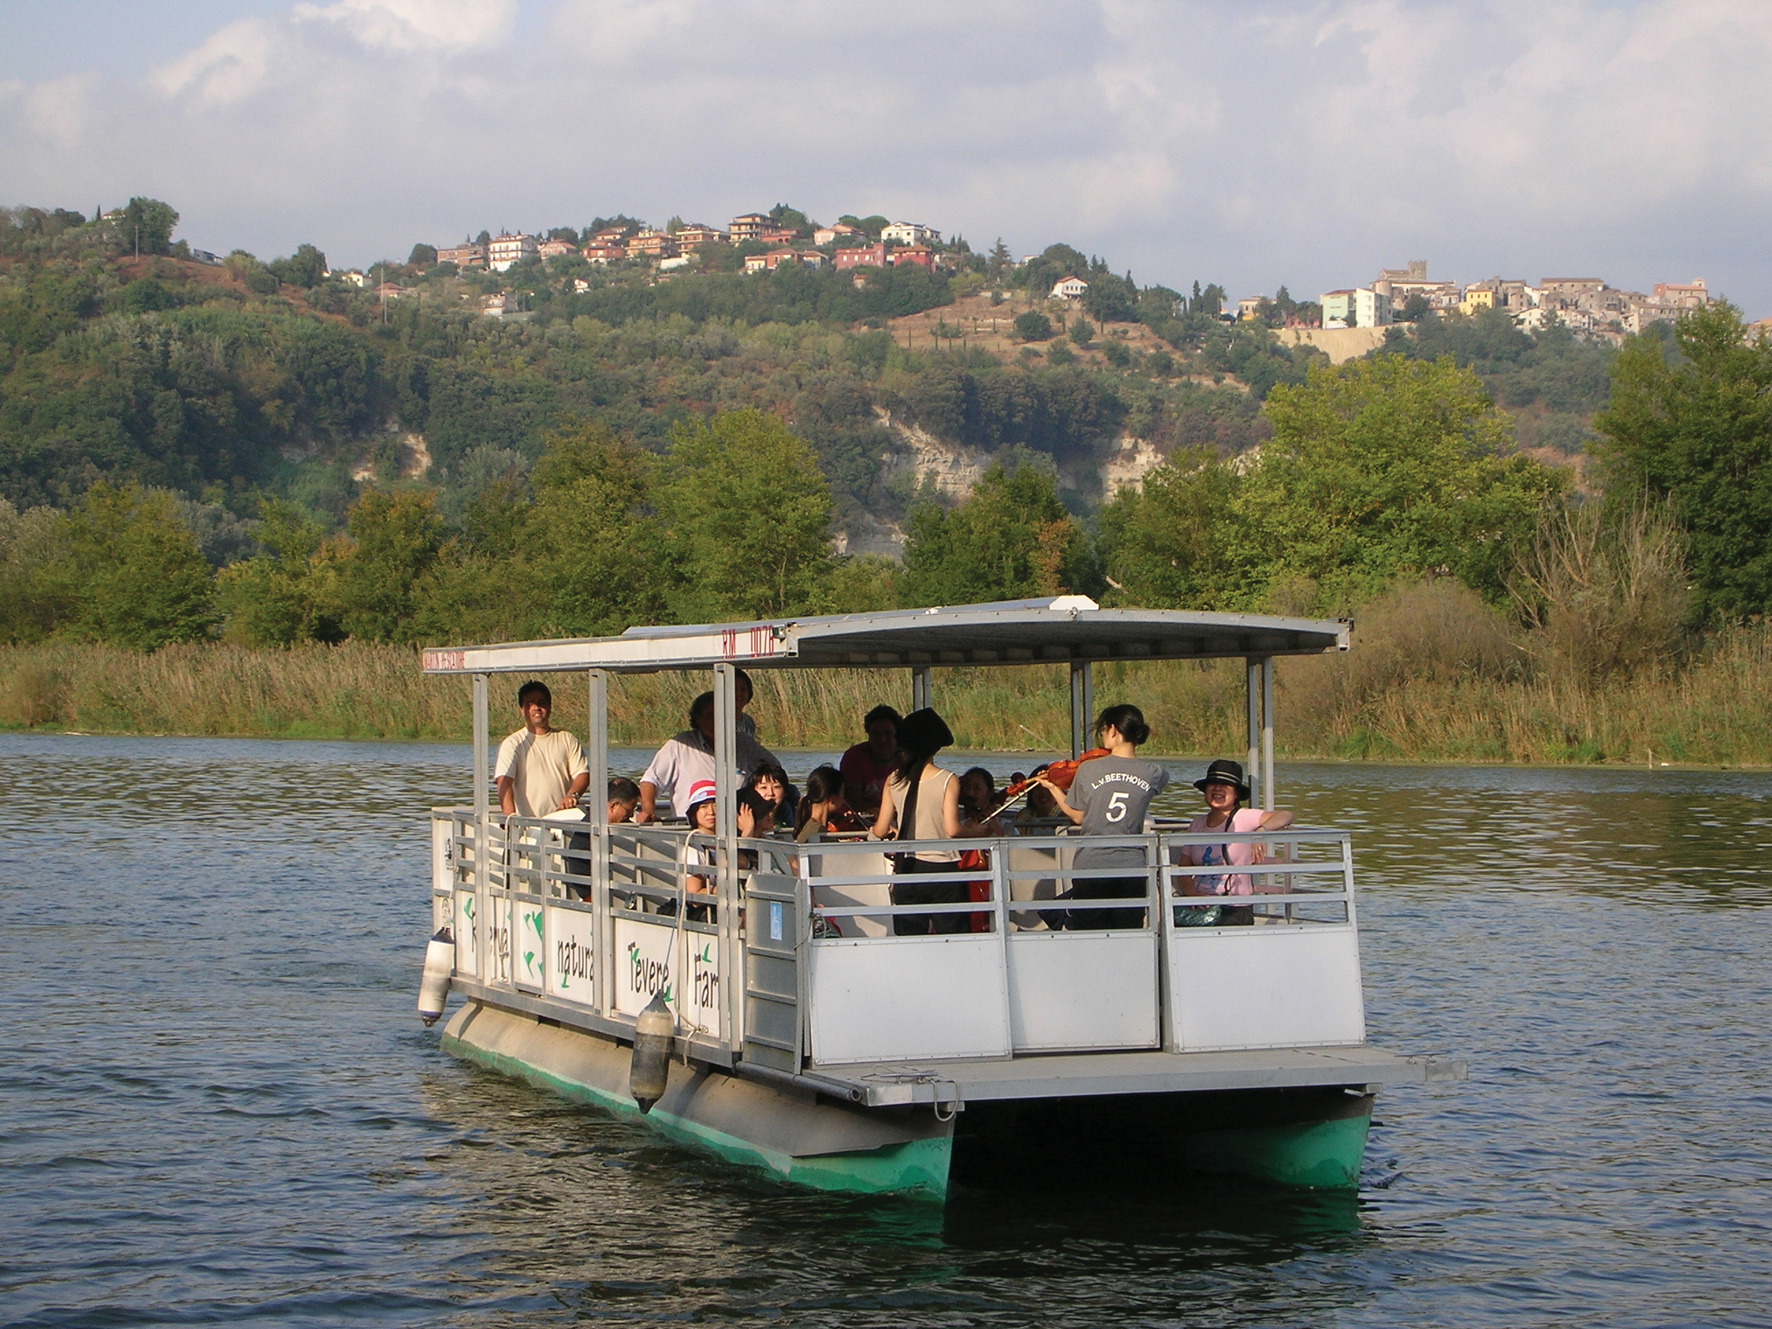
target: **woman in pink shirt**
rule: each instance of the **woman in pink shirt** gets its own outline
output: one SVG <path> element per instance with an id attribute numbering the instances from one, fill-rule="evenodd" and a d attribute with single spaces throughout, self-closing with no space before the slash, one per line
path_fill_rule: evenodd
<path id="1" fill-rule="evenodd" d="M 1239 806 L 1250 798 L 1251 791 L 1239 762 L 1222 758 L 1211 763 L 1205 776 L 1194 784 L 1204 793 L 1208 812 L 1194 819 L 1187 828 L 1190 834 L 1246 834 L 1266 830 L 1282 830 L 1293 822 L 1291 812 L 1283 810 L 1264 811 Z M 1266 862 L 1265 846 L 1251 841 L 1227 841 L 1220 843 L 1189 844 L 1179 850 L 1179 864 L 1186 866 L 1249 866 Z M 1182 879 L 1181 894 L 1192 896 L 1249 896 L 1257 891 L 1251 874 L 1229 872 L 1222 874 L 1203 874 Z M 1250 925 L 1254 920 L 1253 906 L 1223 905 L 1214 924 L 1218 926 Z M 1177 911 L 1180 923 L 1197 925 L 1210 916 L 1211 910 L 1189 908 Z"/>

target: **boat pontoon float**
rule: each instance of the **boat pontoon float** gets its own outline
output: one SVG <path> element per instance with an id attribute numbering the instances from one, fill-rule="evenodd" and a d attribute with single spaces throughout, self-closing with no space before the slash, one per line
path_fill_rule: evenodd
<path id="1" fill-rule="evenodd" d="M 1240 658 L 1246 662 L 1249 764 L 1258 804 L 1273 807 L 1273 658 L 1348 650 L 1350 624 L 1266 616 L 1101 608 L 1084 596 L 739 624 L 634 628 L 618 637 L 425 650 L 424 670 L 473 678 L 473 804 L 432 813 L 433 931 L 446 947 L 438 963 L 463 1003 L 444 1027 L 450 1053 L 626 1116 L 640 1113 L 629 1079 L 638 1019 L 666 1013 L 674 1059 L 645 1120 L 670 1137 L 810 1186 L 840 1191 L 945 1193 L 952 1178 L 1037 1163 L 1235 1172 L 1309 1188 L 1356 1185 L 1375 1094 L 1387 1083 L 1463 1078 L 1462 1063 L 1383 1050 L 1366 1042 L 1351 841 L 1341 830 L 1295 828 L 1243 837 L 1266 843 L 1253 926 L 1189 926 L 1189 911 L 1215 902 L 1186 892 L 1185 823 L 1154 821 L 1140 834 L 1089 841 L 1140 847 L 1149 877 L 1140 926 L 1074 931 L 1061 925 L 1071 881 L 1105 873 L 1071 866 L 1079 841 L 1062 827 L 982 841 L 920 842 L 920 847 L 985 848 L 989 865 L 952 874 L 974 884 L 966 904 L 892 906 L 890 865 L 876 842 L 831 836 L 808 844 L 739 837 L 735 823 L 735 668 L 909 670 L 911 707 L 930 705 L 933 670 L 944 667 L 1068 664 L 1073 757 L 1086 745 L 1095 663 Z M 709 670 L 715 701 L 716 831 L 709 837 L 675 824 L 606 824 L 607 694 L 612 674 Z M 590 783 L 583 823 L 498 815 L 489 802 L 488 686 L 491 675 L 582 673 L 588 682 Z M 895 936 L 895 914 L 965 911 L 967 931 Z M 685 900 L 697 875 L 713 892 Z"/>

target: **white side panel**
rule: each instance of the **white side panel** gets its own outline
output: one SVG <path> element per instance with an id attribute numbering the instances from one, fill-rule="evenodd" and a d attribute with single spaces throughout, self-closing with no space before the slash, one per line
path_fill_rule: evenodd
<path id="1" fill-rule="evenodd" d="M 1008 1056 L 1010 1047 L 1007 989 L 1000 938 L 993 934 L 961 934 L 872 941 L 819 941 L 810 946 L 812 1059 L 823 1064 L 935 1058 Z"/>
<path id="2" fill-rule="evenodd" d="M 1362 1044 L 1365 1034 L 1357 938 L 1353 928 L 1341 925 L 1177 930 L 1172 934 L 1170 975 L 1176 1036 L 1181 1051 Z"/>
<path id="3" fill-rule="evenodd" d="M 835 854 L 809 853 L 807 869 L 816 901 L 822 906 L 839 907 L 874 905 L 890 906 L 890 871 L 884 853 L 849 853 Z M 850 917 L 834 920 L 844 937 L 885 937 L 891 935 L 890 916 L 876 917 Z M 818 880 L 819 875 L 827 871 L 838 877 L 878 876 L 878 883 L 837 887 L 822 886 Z"/>
<path id="4" fill-rule="evenodd" d="M 720 945 L 717 935 L 687 931 L 684 939 L 687 952 L 687 962 L 684 997 L 678 1013 L 690 1031 L 717 1040 L 724 1039 L 720 986 L 721 982 Z"/>
<path id="5" fill-rule="evenodd" d="M 475 893 L 469 888 L 455 892 L 455 901 L 453 934 L 456 940 L 456 972 L 467 977 L 476 977 L 478 972 L 479 940 L 476 916 L 478 907 Z"/>
<path id="6" fill-rule="evenodd" d="M 617 918 L 614 928 L 615 952 L 615 1007 L 622 1014 L 637 1016 L 660 990 L 665 992 L 667 1002 L 676 1003 L 679 995 L 673 983 L 676 971 L 675 926 L 641 923 L 627 918 Z"/>
<path id="7" fill-rule="evenodd" d="M 719 944 L 714 934 L 688 930 L 680 934 L 674 926 L 622 918 L 615 921 L 615 1008 L 622 1014 L 637 1016 L 661 989 L 687 1031 L 701 1030 L 714 1039 L 723 1037 L 720 1009 Z M 680 959 L 686 954 L 688 982 L 679 985 Z"/>
<path id="8" fill-rule="evenodd" d="M 486 921 L 487 931 L 486 973 L 484 977 L 487 982 L 507 985 L 512 982 L 512 916 L 511 901 L 508 896 L 492 897 L 488 902 L 490 916 Z"/>
<path id="9" fill-rule="evenodd" d="M 453 887 L 451 864 L 449 856 L 450 840 L 455 826 L 450 818 L 433 816 L 431 823 L 431 865 L 433 891 L 450 891 Z"/>
<path id="10" fill-rule="evenodd" d="M 1006 839 L 1000 842 L 993 842 L 993 850 L 997 849 L 999 843 L 1007 849 L 1008 867 L 1012 873 L 1052 871 L 1069 866 L 1070 852 L 1064 855 L 1066 861 L 1061 863 L 1059 850 L 1055 848 L 1034 848 L 1016 847 L 1015 839 Z M 1032 878 L 1017 876 L 1010 881 L 1010 900 L 1016 902 L 1054 900 L 1061 889 L 1058 877 Z M 1010 916 L 1013 927 L 1025 931 L 1049 931 L 1048 919 L 1054 916 L 1037 911 L 1012 911 Z"/>
<path id="11" fill-rule="evenodd" d="M 1008 938 L 1010 1015 L 1013 1045 L 1016 1052 L 1156 1047 L 1160 1038 L 1157 994 L 1157 938 L 1149 932 L 1039 932 L 1012 932 Z"/>
<path id="12" fill-rule="evenodd" d="M 544 923 L 544 906 L 539 899 L 520 898 L 513 901 L 513 918 L 512 959 L 516 984 L 520 989 L 539 993 L 545 989 L 546 949 Z"/>
<path id="13" fill-rule="evenodd" d="M 594 917 L 591 913 L 553 906 L 546 909 L 549 941 L 546 969 L 546 989 L 547 995 L 588 1007 L 596 1005 L 593 926 Z"/>

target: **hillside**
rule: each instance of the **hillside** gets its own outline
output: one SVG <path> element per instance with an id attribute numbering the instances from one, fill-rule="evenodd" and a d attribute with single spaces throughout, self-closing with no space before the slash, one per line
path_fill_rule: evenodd
<path id="1" fill-rule="evenodd" d="M 576 252 L 505 273 L 457 271 L 452 263 L 379 264 L 372 276 L 390 279 L 385 296 L 327 275 L 323 253 L 304 247 L 268 264 L 238 251 L 219 265 L 180 255 L 170 218 L 156 244 L 164 253 L 135 256 L 112 220 L 17 208 L 0 224 L 0 494 L 17 506 L 69 505 L 97 478 L 131 479 L 171 489 L 208 511 L 207 524 L 219 533 L 255 516 L 262 496 L 292 500 L 334 527 L 362 485 L 406 480 L 436 487 L 440 510 L 452 523 L 491 481 L 521 481 L 561 422 L 588 419 L 661 450 L 676 424 L 723 407 L 757 406 L 809 441 L 831 484 L 840 537 L 850 548 L 894 551 L 908 504 L 920 492 L 959 498 L 992 460 L 1034 461 L 1056 473 L 1066 505 L 1086 513 L 1179 445 L 1236 455 L 1265 438 L 1261 401 L 1276 382 L 1299 382 L 1313 358 L 1309 346 L 1284 347 L 1265 326 L 1220 320 L 1220 291 L 1139 287 L 1063 244 L 1022 266 L 943 246 L 942 269 L 734 271 L 747 246 L 707 247 L 694 267 L 664 275 L 642 264 L 588 265 Z M 1509 328 L 1436 330 L 1418 353 L 1457 356 L 1488 377 L 1499 401 L 1520 416 L 1524 440 L 1566 450 L 1579 448 L 1587 417 L 1604 399 L 1604 351 L 1546 346 Z M 1085 275 L 1093 283 L 1089 311 L 1043 295 L 1054 276 Z M 1585 375 L 1554 382 L 1545 364 L 1579 359 Z M 1031 339 L 1014 321 L 1045 315 L 1051 332 Z"/>

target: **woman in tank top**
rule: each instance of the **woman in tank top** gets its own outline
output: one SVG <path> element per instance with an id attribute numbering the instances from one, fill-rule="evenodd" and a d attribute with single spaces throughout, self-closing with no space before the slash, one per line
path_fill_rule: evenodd
<path id="1" fill-rule="evenodd" d="M 874 838 L 904 841 L 951 839 L 962 835 L 962 823 L 959 812 L 959 782 L 953 773 L 935 765 L 934 755 L 954 741 L 950 729 L 933 709 L 924 708 L 904 717 L 898 728 L 898 763 L 884 790 L 879 815 L 871 831 Z M 891 886 L 891 900 L 894 905 L 966 902 L 969 897 L 966 883 L 898 881 Z M 900 877 L 957 871 L 959 854 L 951 850 L 909 850 L 896 853 L 896 872 Z M 953 912 L 931 915 L 895 915 L 894 932 L 899 935 L 964 932 L 970 926 L 965 913 Z"/>

